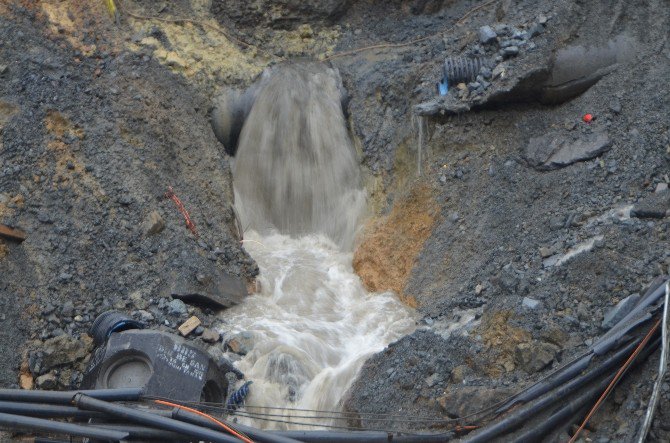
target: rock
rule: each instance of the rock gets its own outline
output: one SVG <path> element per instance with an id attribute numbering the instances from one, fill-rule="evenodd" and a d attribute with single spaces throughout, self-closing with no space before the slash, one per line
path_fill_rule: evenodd
<path id="1" fill-rule="evenodd" d="M 552 363 L 557 353 L 561 349 L 557 346 L 549 343 L 534 341 L 530 343 L 522 343 L 518 344 L 515 350 L 515 364 L 529 374 L 537 372 L 545 368 Z"/>
<path id="2" fill-rule="evenodd" d="M 530 28 L 529 33 L 530 38 L 536 37 L 537 36 L 543 33 L 545 29 L 541 24 L 537 23 L 538 24 L 535 24 Z"/>
<path id="3" fill-rule="evenodd" d="M 552 255 L 553 253 L 551 249 L 547 247 L 540 247 L 539 250 L 540 255 L 542 259 L 544 259 Z"/>
<path id="4" fill-rule="evenodd" d="M 612 110 L 612 113 L 617 114 L 617 115 L 621 113 L 622 109 L 621 103 L 616 99 L 615 99 L 610 103 L 609 108 L 611 112 Z"/>
<path id="5" fill-rule="evenodd" d="M 192 316 L 183 323 L 178 329 L 181 335 L 185 337 L 195 330 L 201 323 L 200 319 L 196 316 Z"/>
<path id="6" fill-rule="evenodd" d="M 178 316 L 187 314 L 188 312 L 187 308 L 184 302 L 175 298 L 168 303 L 168 314 Z"/>
<path id="7" fill-rule="evenodd" d="M 514 389 L 504 387 L 494 388 L 490 388 L 479 386 L 455 386 L 450 388 L 444 395 L 438 398 L 437 402 L 449 418 L 454 418 L 463 417 L 482 410 L 506 398 L 514 393 Z"/>
<path id="8" fill-rule="evenodd" d="M 489 26 L 482 26 L 479 30 L 479 39 L 482 44 L 487 44 L 495 42 L 497 38 L 496 32 Z"/>
<path id="9" fill-rule="evenodd" d="M 142 225 L 142 230 L 146 236 L 151 236 L 159 233 L 163 231 L 165 227 L 165 221 L 158 212 L 154 210 L 155 211 L 150 212 L 143 222 Z"/>
<path id="10" fill-rule="evenodd" d="M 213 269 L 209 272 L 200 271 L 195 279 L 182 275 L 178 276 L 173 282 L 171 292 L 171 297 L 190 304 L 199 305 L 216 309 L 224 309 L 235 305 L 241 302 L 248 294 L 246 286 L 242 278 Z"/>
<path id="11" fill-rule="evenodd" d="M 579 161 L 582 161 L 594 158 L 609 150 L 612 146 L 612 142 L 606 132 L 603 131 L 585 135 L 578 139 L 572 140 L 568 139 L 564 134 L 555 132 L 535 138 L 531 138 L 524 152 L 524 157 L 529 165 L 538 170 L 544 171 L 558 169 Z"/>
<path id="12" fill-rule="evenodd" d="M 519 47 L 515 45 L 514 45 L 503 48 L 501 51 L 501 55 L 506 58 L 518 55 L 519 51 Z"/>
<path id="13" fill-rule="evenodd" d="M 249 332 L 243 332 L 236 335 L 230 339 L 226 343 L 226 347 L 235 353 L 241 355 L 245 355 L 250 352 L 253 347 L 253 335 Z"/>
<path id="14" fill-rule="evenodd" d="M 503 78 L 505 75 L 505 68 L 503 65 L 499 64 L 493 69 L 492 74 L 492 78 L 496 78 L 499 77 Z"/>
<path id="15" fill-rule="evenodd" d="M 467 374 L 472 371 L 470 369 L 467 365 L 460 365 L 455 367 L 452 371 L 450 375 L 451 382 L 455 384 L 459 384 L 463 382 Z"/>
<path id="16" fill-rule="evenodd" d="M 19 377 L 19 385 L 21 389 L 28 390 L 32 390 L 34 386 L 34 380 L 32 375 L 28 372 L 22 372 Z"/>
<path id="17" fill-rule="evenodd" d="M 93 347 L 93 342 L 92 338 L 84 334 L 80 339 L 76 339 L 68 335 L 63 335 L 46 340 L 41 347 L 43 354 L 41 365 L 41 371 L 48 371 L 56 367 L 66 364 L 70 364 L 75 361 L 80 360 L 87 356 Z"/>
<path id="18" fill-rule="evenodd" d="M 525 308 L 533 310 L 538 308 L 541 304 L 541 302 L 537 300 L 528 297 L 524 297 L 522 301 L 522 306 Z"/>
<path id="19" fill-rule="evenodd" d="M 221 337 L 219 332 L 215 330 L 207 328 L 205 328 L 203 332 L 201 337 L 204 342 L 209 343 L 215 343 L 219 341 Z"/>
<path id="20" fill-rule="evenodd" d="M 36 388 L 43 390 L 52 390 L 56 388 L 58 383 L 56 376 L 52 373 L 48 373 L 37 377 L 36 382 Z"/>
<path id="21" fill-rule="evenodd" d="M 146 322 L 153 321 L 155 317 L 154 316 L 154 315 L 149 312 L 145 310 L 139 310 L 138 313 L 142 322 Z"/>
<path id="22" fill-rule="evenodd" d="M 640 299 L 640 295 L 636 293 L 630 295 L 619 302 L 616 306 L 611 309 L 605 314 L 604 319 L 602 323 L 602 327 L 606 329 L 610 329 L 617 323 L 626 315 L 631 311 Z"/>
<path id="23" fill-rule="evenodd" d="M 658 183 L 656 187 L 654 192 L 657 194 L 663 193 L 664 192 L 668 190 L 668 183 L 666 183 L 660 182 L 662 183 Z"/>
<path id="24" fill-rule="evenodd" d="M 643 199 L 634 205 L 630 213 L 630 217 L 643 218 L 651 218 L 660 219 L 665 217 L 670 207 L 670 192 L 666 191 L 658 193 L 655 193 Z"/>
<path id="25" fill-rule="evenodd" d="M 436 384 L 438 383 L 441 378 L 441 375 L 437 373 L 433 373 L 433 374 L 426 378 L 425 381 L 428 386 L 428 387 L 432 387 Z"/>
<path id="26" fill-rule="evenodd" d="M 61 315 L 65 317 L 71 318 L 73 316 L 74 312 L 74 305 L 71 301 L 67 300 L 61 307 Z"/>
<path id="27" fill-rule="evenodd" d="M 139 291 L 135 291 L 129 295 L 129 297 L 135 307 L 139 310 L 143 310 L 147 308 L 149 304 L 149 302 L 148 301 L 144 299 L 142 292 L 142 291 L 137 290 Z"/>

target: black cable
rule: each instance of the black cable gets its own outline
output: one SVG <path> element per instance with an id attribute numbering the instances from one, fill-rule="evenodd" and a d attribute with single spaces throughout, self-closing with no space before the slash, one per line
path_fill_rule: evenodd
<path id="1" fill-rule="evenodd" d="M 27 402 L 56 404 L 71 405 L 73 397 L 79 392 L 93 398 L 108 401 L 139 401 L 142 393 L 142 388 L 121 388 L 117 389 L 83 390 L 77 391 L 50 391 L 7 389 L 0 389 L 0 401 Z"/>
<path id="2" fill-rule="evenodd" d="M 469 436 L 463 441 L 469 443 L 483 443 L 488 442 L 501 435 L 509 432 L 543 411 L 548 407 L 557 402 L 562 400 L 566 397 L 584 386 L 589 384 L 617 366 L 622 361 L 629 356 L 634 349 L 639 345 L 640 341 L 635 341 L 626 346 L 604 361 L 598 366 L 589 372 L 572 380 L 539 398 L 536 402 L 527 404 L 514 411 L 505 418 L 477 431 L 475 435 Z"/>
<path id="3" fill-rule="evenodd" d="M 27 417 L 11 414 L 0 413 L 0 427 L 4 427 L 8 429 L 15 430 L 20 429 L 34 433 L 38 431 L 82 437 L 86 437 L 106 441 L 116 441 L 128 439 L 129 433 L 127 432 L 86 427 L 80 425 L 32 417 Z"/>
<path id="4" fill-rule="evenodd" d="M 237 438 L 209 429 L 147 412 L 111 403 L 96 399 L 81 393 L 75 395 L 74 402 L 76 406 L 82 409 L 100 412 L 125 420 L 140 424 L 174 432 L 196 438 L 217 443 L 240 443 Z"/>
<path id="5" fill-rule="evenodd" d="M 61 405 L 15 402 L 0 401 L 0 413 L 6 413 L 26 416 L 48 418 L 70 418 L 81 419 L 102 418 L 106 415 L 97 412 L 89 411 L 83 411 L 75 407 Z"/>

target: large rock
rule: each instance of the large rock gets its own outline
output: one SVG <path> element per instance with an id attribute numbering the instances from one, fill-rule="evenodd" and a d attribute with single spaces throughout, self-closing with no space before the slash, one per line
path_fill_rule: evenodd
<path id="1" fill-rule="evenodd" d="M 202 272 L 193 277 L 185 274 L 178 274 L 175 278 L 171 287 L 170 294 L 173 298 L 181 300 L 186 303 L 209 307 L 215 309 L 224 309 L 240 303 L 248 294 L 245 282 L 240 277 L 210 269 L 210 272 Z"/>
<path id="2" fill-rule="evenodd" d="M 65 364 L 70 364 L 75 361 L 84 359 L 93 348 L 93 340 L 87 335 L 83 335 L 79 340 L 64 334 L 45 341 L 42 347 L 43 354 L 42 363 L 43 370 L 49 370 Z"/>
<path id="3" fill-rule="evenodd" d="M 594 158 L 609 150 L 613 145 L 607 133 L 603 131 L 584 135 L 576 139 L 572 139 L 568 135 L 561 133 L 551 133 L 535 138 L 531 138 L 524 152 L 524 157 L 530 166 L 538 170 L 552 170 L 561 168 L 577 162 Z"/>
<path id="4" fill-rule="evenodd" d="M 557 346 L 549 343 L 536 341 L 529 343 L 522 343 L 518 345 L 515 350 L 515 364 L 526 372 L 530 374 L 537 372 L 545 368 L 553 362 L 557 353 L 561 349 Z"/>
<path id="5" fill-rule="evenodd" d="M 502 387 L 496 388 L 473 386 L 449 386 L 446 391 L 445 394 L 437 399 L 438 404 L 450 418 L 455 418 L 467 416 L 473 413 L 477 412 L 501 401 L 514 393 L 514 389 Z"/>

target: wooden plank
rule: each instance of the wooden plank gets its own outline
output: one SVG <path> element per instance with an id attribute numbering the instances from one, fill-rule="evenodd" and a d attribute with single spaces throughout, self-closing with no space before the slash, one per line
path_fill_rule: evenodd
<path id="1" fill-rule="evenodd" d="M 3 224 L 0 224 L 0 236 L 1 236 L 22 242 L 26 239 L 26 233 L 20 230 L 12 228 Z"/>
<path id="2" fill-rule="evenodd" d="M 192 316 L 181 325 L 178 329 L 180 333 L 184 336 L 186 336 L 189 334 L 199 326 L 200 326 L 201 322 L 196 316 Z"/>

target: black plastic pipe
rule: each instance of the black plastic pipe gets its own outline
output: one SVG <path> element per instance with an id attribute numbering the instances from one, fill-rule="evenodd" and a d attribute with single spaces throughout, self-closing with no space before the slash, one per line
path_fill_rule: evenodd
<path id="1" fill-rule="evenodd" d="M 178 433 L 150 427 L 120 423 L 92 423 L 85 425 L 86 427 L 113 430 L 121 430 L 129 433 L 129 439 L 153 440 L 168 441 L 187 441 L 191 440 L 189 437 Z"/>
<path id="2" fill-rule="evenodd" d="M 18 402 L 12 402 L 0 401 L 0 413 L 4 413 L 43 418 L 70 418 L 81 419 L 102 418 L 106 415 L 97 412 L 89 411 L 84 411 L 72 406 Z"/>
<path id="3" fill-rule="evenodd" d="M 7 389 L 0 389 L 0 401 L 27 402 L 57 404 L 70 405 L 74 396 L 78 393 L 81 393 L 94 398 L 107 401 L 138 401 L 142 394 L 142 388 L 123 388 L 119 389 L 82 390 L 78 391 L 50 391 Z"/>
<path id="4" fill-rule="evenodd" d="M 239 443 L 239 439 L 204 427 L 198 426 L 147 412 L 111 403 L 96 399 L 81 393 L 77 393 L 74 398 L 74 402 L 76 406 L 82 409 L 100 412 L 125 420 L 142 425 L 150 426 L 196 438 L 217 443 Z"/>
<path id="5" fill-rule="evenodd" d="M 599 395 L 603 393 L 613 378 L 613 374 L 589 387 L 567 402 L 561 407 L 538 425 L 512 440 L 514 443 L 524 443 L 528 442 L 541 441 L 553 430 L 583 409 L 587 405 L 592 403 Z M 633 365 L 635 366 L 646 359 L 650 354 L 654 352 L 661 342 L 660 337 L 652 341 L 641 351 Z"/>
<path id="6" fill-rule="evenodd" d="M 574 379 L 539 398 L 536 402 L 527 404 L 514 411 L 509 415 L 501 420 L 490 425 L 480 430 L 474 435 L 466 437 L 462 442 L 473 443 L 484 443 L 492 440 L 500 435 L 505 434 L 516 428 L 544 410 L 548 407 L 602 376 L 615 367 L 631 354 L 631 353 L 639 343 L 636 341 L 629 344 L 601 363 L 591 371 L 581 376 Z"/>
<path id="7" fill-rule="evenodd" d="M 28 417 L 11 414 L 0 413 L 0 426 L 15 430 L 21 429 L 33 433 L 37 431 L 74 436 L 91 438 L 106 441 L 117 441 L 127 439 L 130 433 L 121 431 L 91 428 L 75 424 L 55 421 L 32 417 Z"/>

